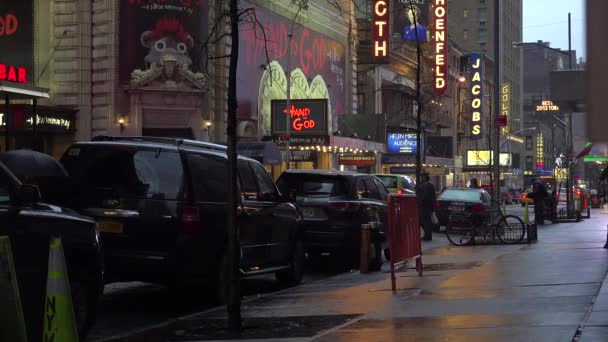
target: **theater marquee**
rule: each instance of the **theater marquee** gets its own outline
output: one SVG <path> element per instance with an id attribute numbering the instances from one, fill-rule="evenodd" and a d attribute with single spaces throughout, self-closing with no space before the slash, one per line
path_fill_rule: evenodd
<path id="1" fill-rule="evenodd" d="M 434 62 L 435 67 L 434 80 L 435 80 L 434 84 L 435 90 L 438 95 L 443 95 L 447 88 L 448 63 L 447 46 L 447 4 L 445 0 L 434 0 L 434 11 L 433 9 L 435 27 L 434 44 L 435 61 Z"/>
<path id="2" fill-rule="evenodd" d="M 373 7 L 372 30 L 372 61 L 375 63 L 389 63 L 389 41 L 390 37 L 389 22 L 389 5 L 388 0 L 373 0 Z"/>
<path id="3" fill-rule="evenodd" d="M 471 101 L 471 112 L 470 132 L 469 140 L 478 140 L 482 138 L 481 131 L 483 105 L 483 64 L 482 55 L 478 54 L 471 54 L 469 59 L 471 74 L 471 85 L 470 89 Z"/>

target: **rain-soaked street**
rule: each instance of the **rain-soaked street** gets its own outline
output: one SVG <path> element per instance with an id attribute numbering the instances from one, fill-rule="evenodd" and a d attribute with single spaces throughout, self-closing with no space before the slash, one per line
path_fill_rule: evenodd
<path id="1" fill-rule="evenodd" d="M 608 339 L 608 283 L 602 287 L 608 267 L 608 252 L 605 248 L 608 213 L 598 209 L 592 212 L 591 218 L 578 223 L 547 224 L 539 229 L 539 242 L 528 245 L 483 245 L 464 247 L 448 246 L 442 234 L 436 233 L 432 242 L 425 244 L 423 260 L 425 268 L 423 277 L 419 277 L 410 266 L 398 272 L 397 293 L 393 295 L 390 289 L 390 274 L 386 271 L 364 274 L 354 271 L 309 281 L 295 288 L 245 298 L 242 307 L 245 329 L 240 338 L 286 338 L 290 341 L 307 340 L 334 341 L 402 341 L 440 340 L 461 341 L 491 340 L 496 341 L 599 341 Z M 227 339 L 231 337 L 225 330 L 225 308 L 216 308 L 127 334 L 116 335 L 110 340 L 131 341 L 181 341 Z"/>

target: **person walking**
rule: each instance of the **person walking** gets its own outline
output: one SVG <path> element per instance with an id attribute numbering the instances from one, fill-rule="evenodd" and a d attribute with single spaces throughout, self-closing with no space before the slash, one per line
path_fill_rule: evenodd
<path id="1" fill-rule="evenodd" d="M 548 192 L 546 187 L 544 183 L 539 179 L 535 177 L 532 184 L 532 191 L 528 195 L 528 197 L 533 199 L 534 203 L 535 220 L 537 224 L 542 225 L 544 224 L 545 208 L 545 200 L 548 196 Z"/>
<path id="2" fill-rule="evenodd" d="M 421 223 L 424 233 L 423 240 L 430 241 L 432 240 L 432 233 L 434 224 L 432 218 L 435 209 L 436 197 L 436 190 L 434 185 L 430 182 L 430 178 L 429 174 L 425 172 L 421 174 L 421 178 L 422 184 L 420 188 L 420 215 Z"/>
<path id="3" fill-rule="evenodd" d="M 469 181 L 469 186 L 467 187 L 472 188 L 479 188 L 478 180 L 475 178 L 471 178 Z"/>

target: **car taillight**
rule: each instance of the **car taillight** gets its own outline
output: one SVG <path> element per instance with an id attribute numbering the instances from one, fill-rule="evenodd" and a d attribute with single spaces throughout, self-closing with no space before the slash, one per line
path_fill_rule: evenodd
<path id="1" fill-rule="evenodd" d="M 397 194 L 403 194 L 403 189 L 398 189 L 397 192 Z"/>
<path id="2" fill-rule="evenodd" d="M 198 208 L 194 207 L 182 207 L 181 212 L 179 226 L 179 231 L 185 233 L 195 233 L 200 231 L 200 219 L 199 212 Z"/>
<path id="3" fill-rule="evenodd" d="M 438 201 L 436 201 L 435 206 L 436 210 L 437 209 L 441 208 L 440 202 Z"/>
<path id="4" fill-rule="evenodd" d="M 471 210 L 474 212 L 481 212 L 485 210 L 485 207 L 481 204 L 479 203 L 474 205 L 471 208 Z"/>

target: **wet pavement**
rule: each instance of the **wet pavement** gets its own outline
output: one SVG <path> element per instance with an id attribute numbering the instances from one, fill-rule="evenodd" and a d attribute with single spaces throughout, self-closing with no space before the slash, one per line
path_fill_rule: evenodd
<path id="1" fill-rule="evenodd" d="M 608 250 L 603 248 L 607 235 L 608 214 L 598 209 L 593 211 L 590 219 L 577 223 L 548 224 L 538 229 L 539 242 L 528 245 L 491 245 L 458 247 L 448 246 L 443 235 L 436 233 L 432 243 L 424 243 L 424 276 L 419 278 L 411 265 L 397 273 L 397 291 L 394 295 L 390 289 L 390 274 L 385 270 L 364 275 L 354 271 L 244 301 L 242 307 L 245 329 L 241 339 L 264 339 L 283 338 L 287 341 L 493 341 L 608 341 Z M 220 308 L 180 319 L 113 340 L 120 341 L 180 341 L 223 340 L 235 338 L 221 328 L 225 318 L 225 310 Z"/>

